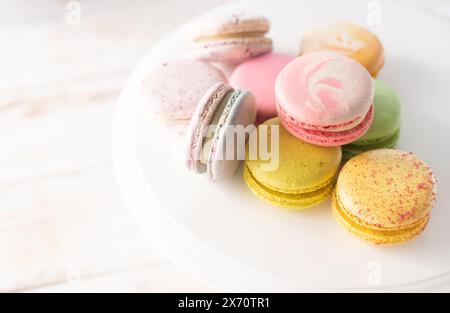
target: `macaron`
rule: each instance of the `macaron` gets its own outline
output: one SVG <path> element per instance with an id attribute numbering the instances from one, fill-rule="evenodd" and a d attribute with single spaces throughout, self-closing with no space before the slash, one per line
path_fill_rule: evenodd
<path id="1" fill-rule="evenodd" d="M 260 16 L 252 16 L 244 14 L 237 14 L 223 18 L 215 18 L 195 25 L 192 31 L 193 51 L 195 56 L 201 59 L 209 61 L 236 65 L 246 60 L 272 51 L 273 47 L 272 40 L 266 36 L 270 29 L 270 22 L 267 18 Z"/>
<path id="2" fill-rule="evenodd" d="M 303 39 L 301 45 L 301 50 L 300 55 L 317 52 L 333 52 L 345 55 L 355 60 L 364 66 L 374 78 L 384 65 L 384 49 L 380 40 L 371 32 L 365 28 L 355 24 L 346 22 L 333 22 L 318 28 L 306 34 Z"/>
<path id="3" fill-rule="evenodd" d="M 340 164 L 342 155 L 340 147 L 323 147 L 310 144 L 295 137 L 284 128 L 278 117 L 269 120 L 258 126 L 254 140 L 250 139 L 248 143 L 245 166 L 243 172 L 244 180 L 251 191 L 259 198 L 274 205 L 295 210 L 311 207 L 321 203 L 328 198 L 331 193 Z M 261 149 L 262 144 L 271 152 L 271 157 L 267 157 Z M 257 150 L 254 142 L 258 142 Z"/>
<path id="4" fill-rule="evenodd" d="M 343 55 L 332 53 L 323 52 L 307 54 L 295 59 L 282 70 L 277 79 L 275 88 L 278 114 L 283 125 L 293 134 L 304 141 L 321 146 L 339 146 L 351 143 L 364 135 L 369 129 L 372 124 L 374 116 L 374 109 L 373 105 L 375 88 L 374 83 L 370 75 L 364 67 L 355 61 Z"/>
<path id="5" fill-rule="evenodd" d="M 359 238 L 376 245 L 394 245 L 404 243 L 417 237 L 427 226 L 436 197 L 436 181 L 430 168 L 414 154 L 394 149 L 381 149 L 363 153 L 355 157 L 345 164 L 339 176 L 333 195 L 333 212 L 338 222 L 348 231 Z"/>
<path id="6" fill-rule="evenodd" d="M 275 82 L 277 77 L 283 68 L 295 58 L 285 54 L 279 54 L 271 53 L 245 61 L 235 69 L 230 78 L 230 85 L 236 88 L 242 88 L 250 91 L 255 95 L 257 107 L 257 123 L 259 124 L 267 120 L 277 116 L 275 92 Z"/>
<path id="7" fill-rule="evenodd" d="M 374 106 L 375 110 L 374 121 L 370 129 L 365 135 L 349 145 L 343 146 L 343 151 L 344 159 L 349 159 L 363 152 L 384 148 L 394 148 L 396 145 L 400 136 L 400 131 L 402 111 L 402 106 L 399 98 L 393 89 L 383 82 L 379 80 L 375 80 L 375 91 Z"/>
<path id="8" fill-rule="evenodd" d="M 208 89 L 213 85 L 219 82 L 226 82 L 227 80 L 224 74 L 217 68 L 203 61 L 195 59 L 181 59 L 177 60 L 163 61 L 152 67 L 142 83 L 142 100 L 145 105 L 151 106 L 152 111 L 159 116 L 163 117 L 167 121 L 188 124 L 198 103 Z"/>
<path id="9" fill-rule="evenodd" d="M 255 98 L 250 92 L 242 90 L 236 90 L 224 83 L 217 83 L 209 89 L 200 101 L 194 113 L 188 129 L 187 136 L 186 163 L 189 170 L 195 173 L 201 174 L 206 172 L 211 180 L 218 181 L 226 179 L 232 176 L 238 167 L 241 161 L 245 159 L 245 142 L 250 132 L 254 129 L 254 124 L 256 117 L 256 109 Z M 237 128 L 247 130 L 247 137 L 244 132 L 238 132 Z M 241 138 L 236 138 L 239 136 L 245 136 Z M 238 146 L 242 142 L 242 147 Z"/>

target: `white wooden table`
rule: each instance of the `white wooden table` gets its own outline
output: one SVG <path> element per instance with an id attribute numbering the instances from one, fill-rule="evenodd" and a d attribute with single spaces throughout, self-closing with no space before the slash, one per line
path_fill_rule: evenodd
<path id="1" fill-rule="evenodd" d="M 76 7 L 67 7 L 68 1 L 54 0 L 27 1 L 23 0 L 10 1 L 0 0 L 0 7 L 0 196 L 0 292 L 21 291 L 205 291 L 205 285 L 181 273 L 162 256 L 141 233 L 129 215 L 116 186 L 111 157 L 111 125 L 115 102 L 126 78 L 143 57 L 155 44 L 172 30 L 203 11 L 229 1 L 223 0 L 159 0 L 145 1 L 97 0 L 81 1 L 81 20 L 77 27 Z"/>
<path id="2" fill-rule="evenodd" d="M 122 201 L 116 185 L 112 166 L 110 135 L 115 101 L 126 78 L 147 52 L 161 39 L 172 30 L 201 12 L 231 0 L 107 0 L 81 1 L 81 23 L 77 26 L 76 1 L 68 8 L 68 0 L 12 1 L 0 0 L 0 196 L 0 292 L 17 291 L 205 291 L 207 286 L 181 273 L 162 256 L 141 233 L 135 225 Z"/>

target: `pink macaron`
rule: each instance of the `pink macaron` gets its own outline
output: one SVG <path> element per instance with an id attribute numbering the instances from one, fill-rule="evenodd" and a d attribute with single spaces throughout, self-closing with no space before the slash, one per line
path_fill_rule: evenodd
<path id="1" fill-rule="evenodd" d="M 348 57 L 333 53 L 322 52 L 308 54 L 294 60 L 283 69 L 277 79 L 275 89 L 278 115 L 283 124 L 292 134 L 305 141 L 314 144 L 324 146 L 338 146 L 350 143 L 363 136 L 369 129 L 372 124 L 374 116 L 374 83 L 368 71 L 361 65 Z"/>
<path id="2" fill-rule="evenodd" d="M 268 54 L 252 59 L 246 61 L 237 67 L 230 77 L 230 85 L 236 88 L 240 88 L 248 90 L 252 92 L 256 98 L 257 110 L 257 122 L 258 124 L 277 116 L 275 90 L 275 84 L 277 77 L 283 68 L 294 59 L 294 57 L 286 54 Z"/>

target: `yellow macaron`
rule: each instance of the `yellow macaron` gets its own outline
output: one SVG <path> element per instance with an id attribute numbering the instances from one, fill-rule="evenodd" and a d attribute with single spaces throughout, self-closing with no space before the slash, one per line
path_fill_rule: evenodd
<path id="1" fill-rule="evenodd" d="M 247 146 L 246 161 L 244 168 L 244 178 L 246 183 L 255 195 L 272 204 L 291 209 L 298 209 L 310 207 L 318 204 L 328 198 L 334 185 L 342 156 L 341 147 L 320 147 L 305 142 L 290 134 L 281 124 L 279 118 L 274 118 L 260 125 L 250 139 Z"/>
<path id="2" fill-rule="evenodd" d="M 300 55 L 317 52 L 327 51 L 343 54 L 355 60 L 364 66 L 374 78 L 378 73 L 384 64 L 384 51 L 383 46 L 378 37 L 365 28 L 352 23 L 344 22 L 334 22 L 314 30 L 305 35 L 302 41 Z"/>
<path id="3" fill-rule="evenodd" d="M 436 182 L 431 170 L 423 161 L 413 154 L 399 150 L 389 149 L 380 149 L 361 154 L 347 162 L 339 175 L 333 195 L 333 212 L 338 221 L 347 231 L 368 242 L 378 245 L 392 245 L 404 243 L 418 236 L 426 227 L 430 218 L 431 211 L 435 203 L 436 193 Z"/>

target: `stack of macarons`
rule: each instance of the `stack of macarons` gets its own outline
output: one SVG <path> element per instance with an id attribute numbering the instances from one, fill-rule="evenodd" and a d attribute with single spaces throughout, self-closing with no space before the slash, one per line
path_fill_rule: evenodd
<path id="1" fill-rule="evenodd" d="M 272 86 L 278 73 L 293 57 L 279 55 L 270 57 L 273 47 L 272 40 L 266 35 L 270 30 L 270 21 L 266 17 L 243 14 L 236 14 L 222 18 L 214 18 L 193 25 L 190 37 L 192 44 L 190 56 L 172 60 L 163 60 L 155 66 L 149 69 L 149 73 L 142 83 L 142 100 L 145 105 L 150 107 L 155 116 L 161 117 L 169 126 L 180 126 L 184 132 L 195 111 L 196 107 L 212 85 L 229 81 L 223 70 L 223 65 L 230 66 L 236 66 L 244 62 L 249 62 L 243 71 L 235 76 L 236 83 L 231 85 L 237 89 L 246 89 L 255 87 L 257 91 L 258 120 L 270 118 L 276 116 L 276 111 L 273 103 L 275 98 Z M 249 71 L 259 70 L 260 73 L 269 79 L 270 83 L 264 83 L 265 79 L 260 80 L 260 85 L 248 79 Z M 256 67 L 251 64 L 251 60 L 264 55 L 269 55 L 269 60 L 257 61 Z M 266 101 L 266 95 L 271 98 Z M 264 63 L 261 68 L 260 63 Z"/>
<path id="2" fill-rule="evenodd" d="M 368 242 L 379 245 L 393 245 L 408 241 L 419 235 L 427 226 L 436 197 L 436 181 L 430 168 L 414 154 L 394 149 L 400 137 L 402 107 L 399 97 L 388 84 L 375 78 L 385 63 L 384 48 L 379 39 L 367 29 L 348 22 L 331 23 L 306 33 L 302 40 L 299 56 L 273 52 L 273 43 L 269 37 L 270 23 L 266 17 L 241 14 L 212 20 L 195 26 L 192 37 L 192 58 L 163 62 L 152 70 L 143 83 L 143 92 L 146 103 L 152 103 L 155 112 L 170 121 L 189 125 L 186 134 L 186 166 L 193 173 L 205 173 L 213 181 L 228 179 L 238 171 L 240 163 L 244 160 L 243 178 L 250 190 L 257 196 L 270 204 L 295 210 L 309 208 L 331 199 L 330 211 L 347 231 Z M 219 68 L 233 67 L 228 78 Z"/>

